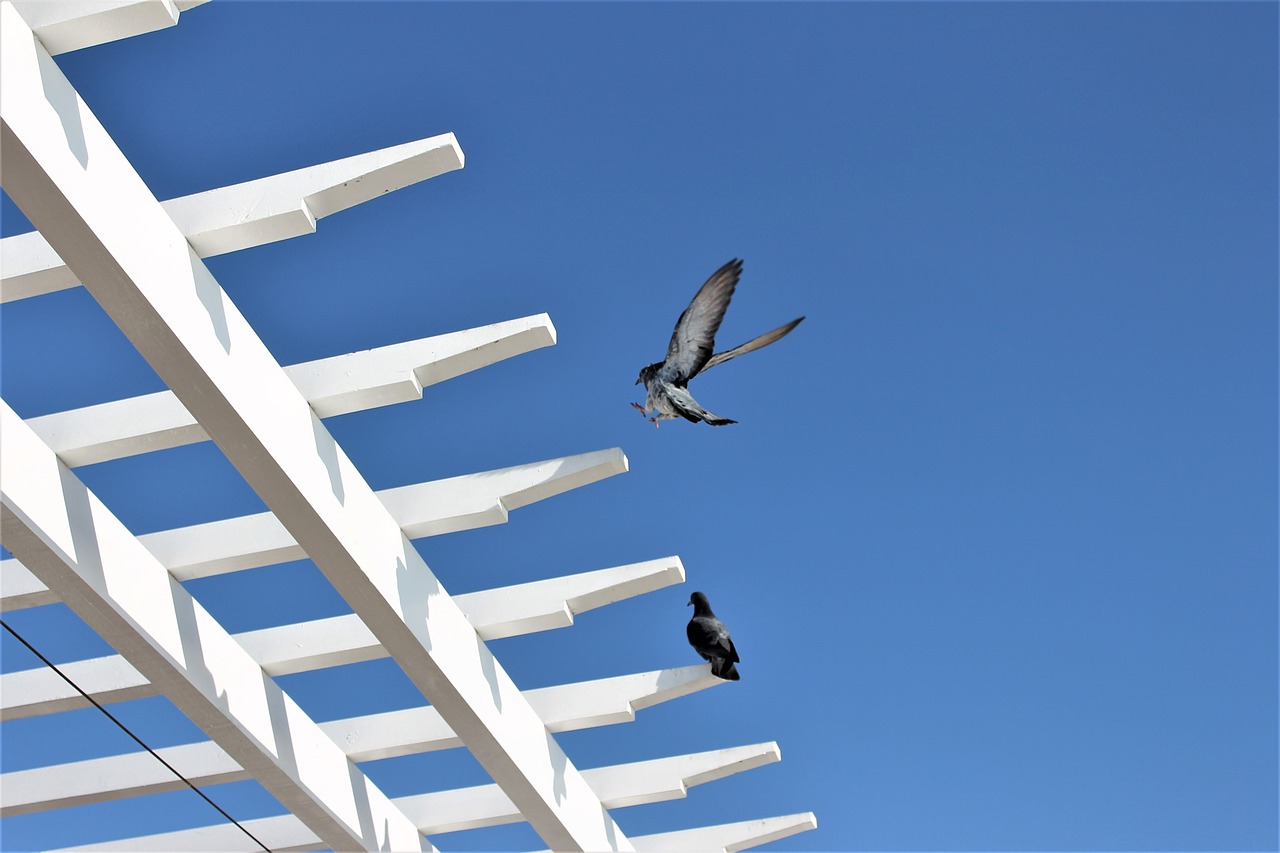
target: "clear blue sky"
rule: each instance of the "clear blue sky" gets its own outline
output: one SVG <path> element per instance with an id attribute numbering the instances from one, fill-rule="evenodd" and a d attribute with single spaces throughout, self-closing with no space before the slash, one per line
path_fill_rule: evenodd
<path id="1" fill-rule="evenodd" d="M 705 590 L 740 646 L 742 681 L 642 712 L 635 723 L 559 736 L 580 768 L 776 739 L 783 762 L 692 790 L 686 800 L 614 812 L 630 835 L 813 810 L 821 827 L 773 846 L 809 850 L 1274 850 L 1277 843 L 1277 10 L 1275 3 L 903 4 L 497 4 L 215 2 L 185 14 L 177 28 L 60 57 L 61 65 L 158 197 L 180 196 L 452 130 L 467 167 L 322 221 L 317 235 L 213 259 L 208 264 L 282 364 L 301 361 L 548 311 L 560 343 L 429 389 L 423 401 L 332 419 L 327 424 L 376 489 L 620 445 L 631 473 L 513 513 L 509 525 L 418 541 L 419 550 L 451 591 L 460 592 L 678 554 L 690 582 L 581 616 L 576 627 L 492 644 L 521 688 L 698 662 L 683 637 L 689 591 Z M 159 381 L 82 289 L 4 306 L 3 396 L 25 417 L 160 389 Z M 706 275 L 735 255 L 747 265 L 720 336 L 730 346 L 803 313 L 809 319 L 785 341 L 694 381 L 695 395 L 738 425 L 645 424 L 630 406 L 637 369 L 662 355 L 675 320 Z M 80 469 L 79 473 L 138 534 L 261 510 L 261 504 L 209 444 Z M 233 631 L 347 611 L 308 562 L 191 583 L 192 592 Z M 67 844 L 216 822 L 192 793 L 174 794 L 0 822 L 5 850 Z M 3 726 L 5 771 L 133 748 L 91 710 Z M 281 679 L 318 720 L 416 703 L 395 666 L 379 662 Z M 390 795 L 485 781 L 477 765 L 460 749 L 364 766 Z M 65 609 L 49 608 L 6 616 L 58 661 L 107 652 Z M 163 701 L 116 706 L 156 747 L 200 738 Z M 539 845 L 521 826 L 434 838 L 445 851 Z M 272 814 L 279 807 L 251 783 L 209 789 L 238 818 Z M 5 637 L 5 669 L 37 665 Z M 29 228 L 6 198 L 4 233 Z"/>

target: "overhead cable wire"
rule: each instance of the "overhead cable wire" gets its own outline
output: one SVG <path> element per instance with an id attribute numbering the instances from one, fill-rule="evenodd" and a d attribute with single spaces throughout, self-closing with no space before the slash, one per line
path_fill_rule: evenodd
<path id="1" fill-rule="evenodd" d="M 264 851 L 271 853 L 270 849 L 242 824 L 228 813 L 135 734 L 122 722 L 86 692 L 6 622 L 0 619 L 0 624 L 13 636 L 45 664 L 131 738 L 155 758 L 225 818 L 239 829 Z"/>

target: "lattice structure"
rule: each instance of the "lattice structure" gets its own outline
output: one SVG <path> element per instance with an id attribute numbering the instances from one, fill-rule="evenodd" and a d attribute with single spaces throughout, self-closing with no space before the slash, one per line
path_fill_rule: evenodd
<path id="1" fill-rule="evenodd" d="M 719 684 L 704 664 L 520 692 L 484 641 L 570 625 L 574 614 L 684 580 L 678 557 L 633 564 L 454 597 L 445 591 L 409 540 L 504 521 L 513 509 L 627 470 L 626 457 L 616 448 L 374 493 L 323 424 L 324 417 L 420 398 L 424 387 L 556 341 L 551 320 L 541 315 L 286 367 L 279 366 L 200 259 L 313 231 L 324 216 L 463 165 L 463 154 L 449 134 L 162 203 L 155 199 L 50 56 L 168 26 L 199 0 L 89 0 L 0 3 L 0 102 L 3 187 L 39 230 L 0 242 L 4 301 L 28 298 L 84 285 L 171 390 L 24 421 L 6 405 L 0 406 L 0 490 L 3 494 L 3 545 L 15 556 L 0 567 L 4 611 L 64 602 L 118 651 L 118 655 L 70 663 L 62 669 L 101 703 L 164 694 L 211 738 L 159 752 L 197 785 L 256 778 L 290 813 L 245 824 L 267 847 L 280 849 L 431 850 L 425 835 L 524 820 L 556 850 L 737 850 L 815 827 L 811 813 L 628 839 L 614 821 L 610 809 L 685 795 L 685 788 L 780 759 L 770 743 L 578 771 L 552 734 L 630 720 L 637 710 Z M 135 537 L 72 472 L 76 466 L 212 439 L 271 511 Z M 353 610 L 351 615 L 231 635 L 181 585 L 181 581 L 304 558 L 311 559 Z M 175 789 L 182 785 L 150 755 L 140 752 L 10 773 L 0 780 L 0 814 L 14 815 Z M 429 705 L 318 725 L 276 685 L 275 676 L 383 657 L 394 659 Z M 362 761 L 459 746 L 470 750 L 494 784 L 391 799 L 359 770 Z M 0 718 L 8 720 L 82 707 L 86 702 L 51 671 L 42 668 L 3 675 Z M 91 846 L 97 850 L 256 849 L 241 830 L 226 824 Z"/>

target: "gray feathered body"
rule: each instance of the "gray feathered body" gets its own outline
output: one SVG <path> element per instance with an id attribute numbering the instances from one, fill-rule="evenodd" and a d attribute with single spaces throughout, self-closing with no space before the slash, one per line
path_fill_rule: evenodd
<path id="1" fill-rule="evenodd" d="M 711 663 L 712 674 L 726 680 L 739 680 L 740 676 L 734 664 L 740 661 L 738 654 L 726 626 L 716 617 L 703 593 L 694 592 L 689 602 L 695 609 L 694 615 L 687 626 L 687 637 L 691 645 L 702 658 Z"/>
<path id="2" fill-rule="evenodd" d="M 646 389 L 646 398 L 645 409 L 656 413 L 655 420 L 670 419 L 681 417 L 695 423 L 701 421 L 715 426 L 736 423 L 736 421 L 719 416 L 702 408 L 676 376 L 672 376 L 672 370 L 663 371 L 665 364 L 660 362 L 648 366 L 641 371 L 641 379 Z"/>
<path id="3" fill-rule="evenodd" d="M 636 383 L 646 387 L 646 400 L 642 413 L 654 412 L 653 422 L 680 417 L 693 422 L 703 422 L 717 426 L 737 422 L 707 411 L 692 397 L 687 387 L 690 380 L 706 369 L 779 340 L 801 322 L 802 317 L 728 351 L 713 354 L 714 340 L 742 272 L 742 260 L 734 259 L 717 270 L 704 284 L 678 320 L 664 360 L 647 366 L 641 370 Z"/>

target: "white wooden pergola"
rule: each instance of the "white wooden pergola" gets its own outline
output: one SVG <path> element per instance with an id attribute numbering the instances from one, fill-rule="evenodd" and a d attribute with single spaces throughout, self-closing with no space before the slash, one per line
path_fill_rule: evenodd
<path id="1" fill-rule="evenodd" d="M 704 664 L 519 691 L 485 641 L 571 625 L 574 614 L 685 580 L 678 557 L 647 561 L 457 596 L 448 595 L 409 540 L 503 522 L 511 510 L 627 470 L 627 459 L 617 448 L 374 492 L 329 433 L 323 418 L 420 398 L 424 387 L 556 342 L 550 317 L 540 315 L 285 367 L 278 364 L 200 259 L 312 232 L 319 218 L 464 165 L 462 152 L 450 133 L 163 203 L 154 198 L 51 56 L 177 24 L 180 13 L 204 0 L 4 0 L 0 5 L 0 178 L 37 231 L 0 240 L 0 298 L 7 302 L 83 285 L 171 390 L 26 420 L 0 404 L 0 481 L 3 545 L 15 556 L 0 563 L 0 610 L 65 603 L 119 653 L 60 666 L 62 671 L 100 704 L 163 694 L 204 731 L 210 740 L 157 751 L 196 786 L 256 778 L 289 812 L 243 824 L 271 850 L 431 850 L 430 835 L 524 820 L 554 850 L 739 850 L 816 827 L 810 812 L 628 839 L 610 810 L 683 796 L 687 788 L 780 759 L 771 742 L 585 770 L 577 769 L 552 736 L 556 732 L 628 721 L 640 709 L 720 684 Z M 135 537 L 77 477 L 75 467 L 211 439 L 269 508 L 266 512 Z M 305 558 L 312 560 L 354 612 L 344 616 L 231 635 L 193 599 L 180 582 Z M 15 815 L 184 788 L 154 756 L 141 752 L 7 773 L 0 781 L 0 815 Z M 274 676 L 390 656 L 423 695 L 421 707 L 317 724 L 275 683 Z M 390 799 L 359 770 L 359 762 L 464 746 L 493 779 L 488 785 Z M 0 721 L 83 708 L 87 701 L 50 669 L 6 673 L 0 685 Z M 236 825 L 224 824 L 90 845 L 95 850 L 253 850 L 259 847 Z"/>

